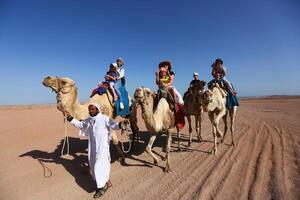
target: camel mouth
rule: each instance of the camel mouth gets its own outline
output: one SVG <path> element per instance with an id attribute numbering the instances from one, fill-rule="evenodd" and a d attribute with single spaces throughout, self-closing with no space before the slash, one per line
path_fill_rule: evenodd
<path id="1" fill-rule="evenodd" d="M 57 80 L 54 78 L 50 76 L 46 77 L 42 82 L 42 83 L 45 87 L 49 87 L 53 90 L 51 91 L 57 92 L 57 89 L 55 88 L 57 83 Z"/>
<path id="2" fill-rule="evenodd" d="M 135 100 L 139 103 L 141 103 L 143 98 L 139 96 L 134 96 Z"/>

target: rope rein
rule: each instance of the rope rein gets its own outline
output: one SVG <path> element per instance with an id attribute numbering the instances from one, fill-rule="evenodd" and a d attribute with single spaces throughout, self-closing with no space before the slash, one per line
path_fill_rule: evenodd
<path id="1" fill-rule="evenodd" d="M 48 178 L 52 176 L 52 172 L 51 169 L 46 166 L 42 161 L 43 160 L 38 159 L 38 161 L 40 164 L 43 170 L 43 176 L 46 178 Z M 47 171 L 49 172 L 47 176 L 46 170 Z"/>
<path id="2" fill-rule="evenodd" d="M 123 142 L 119 142 L 121 143 L 122 150 L 125 154 L 130 152 L 131 148 L 131 146 L 132 140 L 128 140 L 130 141 L 127 143 L 129 143 L 128 150 L 125 150 L 124 145 L 125 141 L 123 144 Z M 121 129 L 121 134 L 123 134 L 126 130 L 126 133 L 132 132 L 127 128 L 127 125 L 126 127 Z"/>
<path id="3" fill-rule="evenodd" d="M 66 155 L 70 155 L 69 152 L 69 138 L 67 134 L 67 124 L 66 120 L 67 122 L 66 116 L 64 116 L 64 139 L 63 146 L 61 150 L 61 156 L 64 156 L 65 155 L 64 152 L 65 144 L 67 144 L 67 153 Z"/>

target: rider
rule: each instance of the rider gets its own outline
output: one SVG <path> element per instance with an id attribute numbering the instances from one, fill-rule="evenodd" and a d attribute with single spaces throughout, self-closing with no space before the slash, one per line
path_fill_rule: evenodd
<path id="1" fill-rule="evenodd" d="M 161 63 L 160 61 L 158 68 L 159 68 L 157 72 L 156 70 L 155 76 L 156 74 L 156 84 L 158 85 L 159 89 L 171 88 L 173 92 L 175 97 L 179 103 L 179 104 L 183 105 L 184 103 L 184 102 L 180 94 L 173 85 L 173 82 L 175 74 L 171 69 L 172 69 L 172 65 L 170 61 L 162 61 Z"/>
<path id="2" fill-rule="evenodd" d="M 118 88 L 116 84 L 117 80 L 119 76 L 119 74 L 117 70 L 117 63 L 111 63 L 110 66 L 110 70 L 106 73 L 105 78 L 108 83 L 109 83 L 110 87 L 113 92 L 114 97 L 114 101 L 116 101 L 118 97 L 120 101 L 120 109 L 124 109 L 124 105 L 122 101 L 122 97 Z"/>
<path id="3" fill-rule="evenodd" d="M 124 62 L 123 58 L 120 58 L 120 57 L 116 59 L 117 67 L 117 72 L 119 73 L 118 80 L 119 81 L 121 82 L 124 87 L 125 85 L 125 75 Z"/>
<path id="4" fill-rule="evenodd" d="M 191 89 L 200 82 L 198 73 L 196 72 L 193 73 L 193 78 L 194 78 L 190 83 L 189 89 Z"/>
<path id="5" fill-rule="evenodd" d="M 226 76 L 226 69 L 224 65 L 223 66 L 223 61 L 219 58 L 218 57 L 212 65 L 211 64 L 212 70 L 211 74 L 215 78 L 208 83 L 208 88 L 211 89 L 211 87 L 212 83 L 216 80 L 220 80 L 223 81 L 229 91 L 232 95 L 236 95 L 237 94 L 236 92 L 229 81 L 227 80 L 225 76 Z"/>
<path id="6" fill-rule="evenodd" d="M 196 72 L 193 73 L 193 78 L 194 78 L 190 83 L 189 87 L 187 91 L 187 92 L 184 93 L 184 95 L 183 99 L 185 99 L 186 95 L 187 95 L 192 92 L 192 90 L 195 86 L 201 82 L 201 80 L 199 80 L 199 74 Z"/>

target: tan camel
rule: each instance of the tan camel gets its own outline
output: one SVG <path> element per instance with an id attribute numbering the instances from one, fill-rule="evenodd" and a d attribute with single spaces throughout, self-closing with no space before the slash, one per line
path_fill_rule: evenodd
<path id="1" fill-rule="evenodd" d="M 192 142 L 192 135 L 191 116 L 193 115 L 195 118 L 195 127 L 197 135 L 198 141 L 202 143 L 201 130 L 202 126 L 201 126 L 203 115 L 202 103 L 202 99 L 201 97 L 204 90 L 204 87 L 206 83 L 205 81 L 200 81 L 193 86 L 193 87 L 188 89 L 184 96 L 184 107 L 186 116 L 188 120 L 189 126 L 189 139 L 188 146 L 190 146 Z"/>
<path id="2" fill-rule="evenodd" d="M 65 77 L 58 77 L 48 76 L 42 82 L 45 87 L 49 87 L 56 93 L 57 107 L 61 112 L 66 111 L 75 118 L 79 120 L 85 119 L 89 116 L 88 109 L 88 105 L 91 103 L 98 103 L 101 107 L 101 112 L 113 118 L 115 117 L 113 110 L 114 108 L 112 95 L 108 92 L 102 95 L 95 95 L 88 100 L 85 104 L 80 104 L 77 98 L 77 89 L 75 83 L 72 79 Z M 131 111 L 129 118 L 134 135 L 134 137 L 137 130 L 138 132 L 136 113 L 136 105 L 129 96 Z M 117 136 L 116 132 L 112 132 L 112 138 L 113 144 L 116 145 L 118 152 L 122 155 L 122 159 L 124 159 L 124 155 L 119 146 L 119 140 Z"/>
<path id="3" fill-rule="evenodd" d="M 212 152 L 212 153 L 217 154 L 217 137 L 221 137 L 221 143 L 223 142 L 227 131 L 227 118 L 228 112 L 226 106 L 226 91 L 221 88 L 218 83 L 214 83 L 212 91 L 208 90 L 203 93 L 202 98 L 203 104 L 202 102 L 203 110 L 208 113 L 208 115 L 213 127 L 214 144 L 214 148 Z M 230 128 L 231 130 L 232 146 L 234 146 L 234 123 L 237 110 L 237 106 L 233 106 L 229 111 L 229 113 L 231 124 Z M 224 134 L 219 128 L 219 122 L 221 118 L 223 118 L 224 124 Z"/>
<path id="4" fill-rule="evenodd" d="M 175 118 L 174 113 L 170 110 L 168 102 L 163 98 L 160 99 L 156 107 L 155 111 L 153 111 L 154 100 L 155 96 L 154 92 L 148 88 L 143 88 L 139 87 L 135 91 L 134 97 L 141 106 L 142 112 L 142 117 L 144 121 L 147 128 L 151 135 L 149 142 L 146 148 L 146 150 L 154 160 L 154 164 L 157 164 L 159 162 L 159 158 L 152 152 L 152 146 L 156 138 L 159 131 L 165 130 L 167 135 L 166 154 L 166 163 L 165 172 L 171 172 L 170 159 L 170 151 L 172 138 L 172 134 L 171 130 L 175 127 Z"/>

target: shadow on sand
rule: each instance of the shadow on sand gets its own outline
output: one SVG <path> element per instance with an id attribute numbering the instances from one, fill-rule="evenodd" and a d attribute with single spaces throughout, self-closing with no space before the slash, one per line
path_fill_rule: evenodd
<path id="1" fill-rule="evenodd" d="M 42 165 L 44 172 L 44 177 L 45 175 L 45 163 L 53 163 L 61 165 L 73 176 L 77 184 L 86 191 L 90 193 L 96 189 L 96 184 L 88 174 L 89 173 L 82 173 L 88 171 L 88 161 L 87 152 L 88 140 L 84 139 L 83 140 L 79 138 L 69 137 L 70 152 L 68 158 L 61 157 L 61 148 L 62 150 L 64 140 L 62 139 L 56 148 L 53 152 L 49 152 L 38 150 L 33 150 L 25 153 L 19 156 L 22 157 L 29 156 L 38 161 Z M 52 174 L 51 170 L 47 166 L 48 173 Z"/>
<path id="2" fill-rule="evenodd" d="M 88 145 L 88 140 L 73 137 L 69 137 L 69 142 L 70 150 L 68 158 L 64 157 L 65 156 L 61 157 L 61 150 L 63 146 L 64 139 L 61 140 L 53 152 L 49 152 L 38 150 L 33 150 L 25 153 L 19 156 L 22 157 L 29 156 L 38 161 L 41 165 L 44 171 L 44 176 L 49 178 L 52 174 L 51 170 L 43 163 L 53 163 L 61 165 L 73 176 L 76 182 L 81 188 L 90 193 L 96 189 L 96 185 L 89 174 L 87 149 Z M 124 166 L 130 166 L 153 167 L 154 164 L 142 159 L 136 158 L 144 152 L 149 141 L 150 137 L 150 133 L 147 131 L 141 131 L 138 136 L 138 140 L 135 141 L 132 151 L 126 154 L 126 159 L 131 159 L 139 162 L 142 164 L 129 164 L 125 162 L 121 164 Z M 152 147 L 157 147 L 162 148 L 162 150 L 165 154 L 165 150 L 166 142 L 167 138 L 165 134 L 159 133 Z M 116 147 L 114 145 L 110 145 L 111 163 L 114 163 L 119 157 Z M 172 134 L 172 152 L 176 152 L 177 146 L 177 134 Z M 182 151 L 197 151 L 205 153 L 209 153 L 204 151 L 190 148 L 183 144 Z M 161 155 L 159 152 L 153 151 L 156 154 L 163 160 L 166 154 Z M 181 141 L 186 144 L 187 138 L 181 136 Z M 163 167 L 159 166 L 158 167 L 163 169 Z"/>

